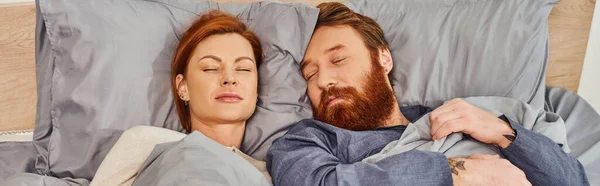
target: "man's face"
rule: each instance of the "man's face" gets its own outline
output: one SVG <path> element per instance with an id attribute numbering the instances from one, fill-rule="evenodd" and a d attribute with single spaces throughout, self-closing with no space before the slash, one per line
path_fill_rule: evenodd
<path id="1" fill-rule="evenodd" d="M 351 130 L 371 130 L 381 126 L 391 113 L 394 105 L 394 96 L 385 71 L 379 60 L 379 52 L 372 53 L 365 45 L 360 35 L 352 27 L 346 26 L 331 27 L 325 26 L 319 28 L 314 32 L 301 65 L 302 73 L 308 84 L 307 92 L 312 103 L 315 119 L 323 121 L 339 127 Z"/>

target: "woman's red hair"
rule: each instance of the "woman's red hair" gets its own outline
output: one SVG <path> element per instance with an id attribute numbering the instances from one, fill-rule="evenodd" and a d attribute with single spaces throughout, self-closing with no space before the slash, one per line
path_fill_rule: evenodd
<path id="1" fill-rule="evenodd" d="M 181 73 L 185 78 L 189 60 L 198 44 L 209 36 L 223 34 L 235 33 L 239 34 L 248 40 L 252 47 L 257 66 L 263 61 L 261 43 L 255 34 L 247 29 L 246 25 L 233 16 L 218 10 L 214 10 L 203 15 L 191 25 L 191 27 L 184 33 L 176 51 L 174 59 L 172 63 L 171 84 L 172 93 L 175 100 L 177 110 L 182 126 L 188 133 L 191 132 L 191 117 L 189 107 L 179 97 L 176 81 L 176 76 Z"/>

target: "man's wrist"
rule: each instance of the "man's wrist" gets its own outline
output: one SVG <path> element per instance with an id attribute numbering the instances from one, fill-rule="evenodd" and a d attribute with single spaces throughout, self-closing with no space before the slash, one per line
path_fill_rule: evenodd
<path id="1" fill-rule="evenodd" d="M 460 184 L 460 172 L 466 170 L 464 166 L 466 159 L 460 158 L 448 158 L 448 162 L 450 169 L 453 182 L 453 185 L 457 186 L 459 182 Z"/>
<path id="2" fill-rule="evenodd" d="M 499 118 L 499 122 L 501 122 L 503 126 L 505 126 L 500 133 L 496 142 L 495 145 L 503 149 L 508 147 L 515 140 L 516 136 L 516 134 L 514 130 L 507 121 L 505 121 Z"/>
<path id="3" fill-rule="evenodd" d="M 499 143 L 496 145 L 499 147 L 503 149 L 504 149 L 511 145 L 514 140 L 514 134 L 512 135 L 503 135 L 504 139 Z"/>

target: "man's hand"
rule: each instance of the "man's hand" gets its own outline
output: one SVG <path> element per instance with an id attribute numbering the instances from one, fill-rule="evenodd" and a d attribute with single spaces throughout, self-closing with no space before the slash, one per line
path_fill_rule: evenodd
<path id="1" fill-rule="evenodd" d="M 461 132 L 469 135 L 475 139 L 483 143 L 496 145 L 502 148 L 508 147 L 515 138 L 514 130 L 509 125 L 509 124 L 490 113 L 475 106 L 461 99 L 454 99 L 449 102 L 432 111 L 430 115 L 431 129 L 432 139 L 437 140 L 455 132 Z"/>
<path id="2" fill-rule="evenodd" d="M 509 185 L 514 186 L 531 186 L 531 183 L 526 178 L 525 173 L 513 165 L 508 160 L 502 159 L 496 155 L 473 154 L 468 158 L 449 158 L 448 161 L 452 172 L 453 182 L 455 186 L 487 185 L 492 186 L 498 185 L 499 186 Z"/>

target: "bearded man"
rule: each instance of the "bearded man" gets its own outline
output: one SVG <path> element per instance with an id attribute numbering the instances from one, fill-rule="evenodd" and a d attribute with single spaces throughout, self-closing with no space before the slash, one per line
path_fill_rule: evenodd
<path id="1" fill-rule="evenodd" d="M 393 66 L 393 61 L 382 31 L 374 20 L 356 13 L 339 3 L 324 3 L 318 6 L 320 12 L 315 29 L 301 65 L 302 74 L 307 81 L 307 93 L 312 103 L 315 120 L 301 120 L 283 136 L 274 142 L 268 152 L 267 165 L 275 186 L 360 185 L 544 185 L 589 185 L 583 168 L 578 161 L 562 151 L 559 145 L 543 135 L 526 129 L 514 121 L 504 116 L 497 117 L 460 99 L 453 100 L 434 110 L 424 106 L 399 107 L 388 76 Z M 502 156 L 474 154 L 467 158 L 446 158 L 442 153 L 413 150 L 388 157 L 375 163 L 362 162 L 366 157 L 380 152 L 384 146 L 400 137 L 408 125 L 430 112 L 432 139 L 440 139 L 454 132 L 464 133 L 481 142 L 498 147 Z"/>

